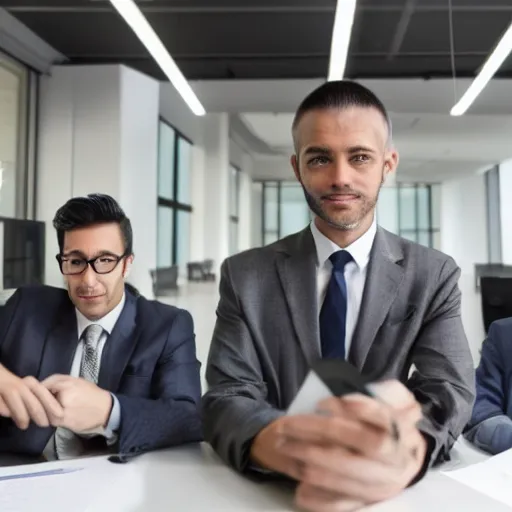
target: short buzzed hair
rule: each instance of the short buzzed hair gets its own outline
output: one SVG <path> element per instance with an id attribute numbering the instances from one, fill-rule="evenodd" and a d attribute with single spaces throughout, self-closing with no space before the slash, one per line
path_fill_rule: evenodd
<path id="1" fill-rule="evenodd" d="M 388 140 L 391 141 L 392 137 L 392 125 L 387 110 L 383 104 L 374 93 L 367 88 L 355 82 L 346 80 L 327 82 L 310 93 L 302 102 L 296 112 L 292 126 L 292 133 L 295 145 L 296 147 L 296 129 L 302 118 L 306 113 L 316 110 L 339 109 L 344 109 L 352 107 L 373 108 L 380 112 L 388 128 Z"/>

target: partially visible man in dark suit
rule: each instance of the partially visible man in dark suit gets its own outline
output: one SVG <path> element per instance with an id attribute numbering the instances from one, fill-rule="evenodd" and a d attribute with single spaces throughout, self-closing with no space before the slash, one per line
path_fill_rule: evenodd
<path id="1" fill-rule="evenodd" d="M 479 448 L 494 455 L 512 448 L 512 318 L 507 318 L 492 323 L 482 347 L 481 359 L 476 372 L 476 384 L 477 394 L 472 416 L 465 432 L 465 437 Z"/>
<path id="2" fill-rule="evenodd" d="M 5 452 L 61 459 L 84 455 L 100 448 L 120 454 L 121 460 L 148 450 L 202 440 L 199 407 L 201 389 L 192 318 L 188 312 L 134 295 L 124 283 L 133 260 L 131 223 L 115 200 L 107 195 L 93 194 L 69 200 L 57 213 L 54 220 L 60 251 L 56 259 L 67 284 L 67 290 L 45 286 L 21 288 L 12 296 L 3 309 L 0 320 L 0 452 Z"/>
<path id="3" fill-rule="evenodd" d="M 203 400 L 204 434 L 224 460 L 242 472 L 275 472 L 298 480 L 297 503 L 306 510 L 353 510 L 393 496 L 422 476 L 430 465 L 448 458 L 452 446 L 470 416 L 474 395 L 474 374 L 472 360 L 460 316 L 459 270 L 452 258 L 389 233 L 376 225 L 375 208 L 383 180 L 398 167 L 398 155 L 392 144 L 390 120 L 383 104 L 372 92 L 355 82 L 327 82 L 305 99 L 297 111 L 293 125 L 295 154 L 290 161 L 315 219 L 305 230 L 263 248 L 256 249 L 228 258 L 222 268 L 217 320 L 210 351 L 206 375 L 209 388 Z M 313 362 L 319 359 L 345 358 L 365 375 L 381 381 L 374 390 L 380 400 L 359 395 L 332 399 L 318 405 L 318 414 L 285 415 Z"/>

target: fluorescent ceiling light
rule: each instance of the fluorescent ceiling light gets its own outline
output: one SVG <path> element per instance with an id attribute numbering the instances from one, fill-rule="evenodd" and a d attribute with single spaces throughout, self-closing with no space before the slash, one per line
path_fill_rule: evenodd
<path id="1" fill-rule="evenodd" d="M 336 10 L 332 37 L 328 81 L 339 80 L 343 79 L 345 71 L 347 58 L 355 12 L 356 4 L 356 0 L 338 0 Z"/>
<path id="2" fill-rule="evenodd" d="M 169 53 L 147 20 L 133 0 L 110 0 L 112 5 L 132 29 L 161 68 L 165 74 L 194 114 L 200 116 L 206 113 L 204 108 L 194 92 Z"/>
<path id="3" fill-rule="evenodd" d="M 464 114 L 487 84 L 492 78 L 496 72 L 510 53 L 512 49 L 512 24 L 511 24 L 492 53 L 487 60 L 479 73 L 462 97 L 451 110 L 450 113 L 453 116 L 459 116 Z"/>

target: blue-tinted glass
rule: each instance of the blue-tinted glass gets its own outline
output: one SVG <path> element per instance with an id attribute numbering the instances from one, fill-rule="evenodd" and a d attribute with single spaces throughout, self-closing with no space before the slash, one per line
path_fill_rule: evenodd
<path id="1" fill-rule="evenodd" d="M 159 127 L 159 142 L 158 165 L 158 195 L 163 198 L 173 201 L 174 166 L 175 138 L 175 133 L 173 129 L 163 122 L 160 122 Z"/>

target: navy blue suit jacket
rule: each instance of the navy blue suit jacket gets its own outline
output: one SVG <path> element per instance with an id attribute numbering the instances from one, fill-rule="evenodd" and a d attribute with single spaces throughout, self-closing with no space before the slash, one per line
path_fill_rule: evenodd
<path id="1" fill-rule="evenodd" d="M 200 365 L 196 358 L 194 328 L 191 316 L 187 311 L 135 296 L 127 290 L 125 306 L 103 350 L 98 386 L 117 395 L 121 409 L 121 421 L 118 444 L 114 449 L 128 458 L 149 450 L 201 440 L 202 436 L 199 406 L 201 391 L 199 371 Z M 45 286 L 20 288 L 5 305 L 0 316 L 0 363 L 20 377 L 34 376 L 41 381 L 54 373 L 69 374 L 78 341 L 75 309 L 66 290 Z M 40 456 L 53 433 L 53 428 L 41 428 L 32 423 L 26 431 L 19 430 L 10 419 L 0 418 L 0 452 Z"/>
<path id="2" fill-rule="evenodd" d="M 512 448 L 512 317 L 494 322 L 490 327 L 487 338 L 483 343 L 480 363 L 476 372 L 477 395 L 471 419 L 464 436 L 478 447 L 492 454 L 496 454 Z"/>

